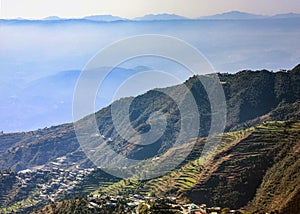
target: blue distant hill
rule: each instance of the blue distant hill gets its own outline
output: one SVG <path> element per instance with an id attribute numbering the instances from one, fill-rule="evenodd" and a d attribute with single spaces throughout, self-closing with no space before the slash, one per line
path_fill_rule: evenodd
<path id="1" fill-rule="evenodd" d="M 131 19 L 127 19 L 122 17 L 110 15 L 95 15 L 87 16 L 80 18 L 63 18 L 56 16 L 50 16 L 40 20 L 30 20 L 21 18 L 11 19 L 0 19 L 0 20 L 9 21 L 27 22 L 36 21 L 43 21 L 52 22 L 52 21 L 56 23 L 61 21 L 64 22 L 72 21 L 83 22 L 89 21 L 98 22 L 103 22 L 126 21 L 167 21 L 190 20 L 242 20 L 265 19 L 271 19 L 278 18 L 276 19 L 291 18 L 300 18 L 300 14 L 294 13 L 279 14 L 271 16 L 266 16 L 262 15 L 254 14 L 238 11 L 232 11 L 208 16 L 204 16 L 194 19 L 174 14 L 162 13 L 164 14 L 148 14 L 144 16 L 138 17 Z"/>
<path id="2" fill-rule="evenodd" d="M 300 18 L 300 14 L 294 13 L 287 13 L 285 14 L 278 14 L 271 17 L 273 18 Z"/>
<path id="3" fill-rule="evenodd" d="M 94 15 L 90 16 L 87 16 L 83 17 L 83 19 L 93 21 L 101 21 L 110 22 L 114 21 L 127 20 L 127 19 L 116 16 L 108 15 Z"/>
<path id="4" fill-rule="evenodd" d="M 165 14 L 150 14 L 140 17 L 135 18 L 134 20 L 143 21 L 149 21 L 166 20 L 176 20 L 189 19 L 186 17 L 181 16 L 174 14 L 169 14 L 163 13 Z"/>
<path id="5" fill-rule="evenodd" d="M 59 20 L 63 20 L 64 19 L 57 16 L 50 16 L 45 18 L 42 20 L 47 20 L 54 21 L 55 19 L 55 21 Z"/>
<path id="6" fill-rule="evenodd" d="M 269 70 L 279 70 L 298 63 L 299 55 L 299 47 L 300 19 L 298 14 L 291 13 L 272 16 L 261 16 L 239 12 L 232 12 L 217 16 L 220 19 L 192 19 L 170 14 L 149 15 L 138 20 L 120 20 L 115 17 L 102 15 L 76 19 L 66 19 L 62 17 L 50 17 L 40 20 L 24 20 L 20 19 L 8 20 L 0 19 L 0 37 L 3 41 L 0 51 L 1 59 L 0 68 L 1 72 L 0 87 L 0 130 L 7 131 L 28 130 L 71 121 L 72 117 L 72 101 L 73 93 L 79 73 L 79 69 L 85 66 L 92 56 L 113 42 L 136 35 L 153 34 L 159 34 L 171 36 L 184 40 L 202 52 L 209 60 L 217 72 L 233 72 L 245 68 L 250 69 L 265 68 Z M 123 79 L 145 68 L 136 66 L 148 66 L 156 70 L 181 73 L 183 68 L 178 65 L 163 60 L 144 57 L 139 60 L 133 60 L 128 67 L 133 69 L 124 69 L 121 76 L 111 76 L 102 94 L 111 95 L 115 88 L 121 84 Z M 109 104 L 110 100 L 100 96 L 97 109 Z M 78 67 L 78 71 L 56 72 L 67 70 Z M 127 49 L 136 48 L 132 46 Z"/>
<path id="7" fill-rule="evenodd" d="M 202 19 L 210 19 L 214 20 L 219 19 L 225 19 L 232 20 L 237 19 L 235 20 L 246 19 L 256 19 L 267 18 L 267 16 L 259 15 L 248 13 L 237 11 L 230 11 L 232 12 L 221 13 L 223 14 L 218 14 L 210 16 L 204 16 L 199 18 Z"/>

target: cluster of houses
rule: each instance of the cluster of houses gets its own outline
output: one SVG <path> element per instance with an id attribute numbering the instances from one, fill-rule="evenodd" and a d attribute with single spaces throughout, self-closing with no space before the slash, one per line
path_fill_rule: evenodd
<path id="1" fill-rule="evenodd" d="M 31 205 L 32 207 L 44 204 L 48 202 L 54 202 L 61 198 L 66 194 L 71 194 L 75 191 L 75 187 L 79 185 L 86 177 L 96 169 L 92 168 L 81 168 L 77 165 L 71 167 L 65 157 L 61 157 L 46 165 L 37 169 L 28 169 L 20 171 L 17 174 L 19 188 L 25 192 L 34 191 L 32 198 L 36 203 Z M 219 207 L 208 208 L 205 204 L 199 205 L 184 202 L 179 200 L 175 197 L 160 198 L 143 195 L 128 195 L 108 196 L 104 194 L 102 195 L 91 195 L 87 197 L 89 209 L 103 210 L 104 209 L 108 210 L 121 209 L 125 213 L 144 213 L 140 210 L 145 209 L 159 211 L 163 213 L 165 211 L 171 211 L 175 213 L 190 214 L 218 214 L 222 213 L 222 209 Z M 233 209 L 228 213 L 236 213 Z"/>
<path id="2" fill-rule="evenodd" d="M 212 207 L 208 208 L 205 204 L 198 205 L 191 203 L 187 203 L 177 199 L 176 197 L 172 197 L 160 198 L 145 196 L 138 195 L 120 196 L 91 195 L 87 198 L 89 202 L 87 206 L 89 209 L 112 210 L 117 209 L 123 213 L 129 213 L 133 214 L 146 213 L 144 207 L 151 213 L 165 213 L 163 212 L 170 213 L 195 214 L 221 214 L 224 210 L 220 207 Z M 233 210 L 228 210 L 228 213 L 236 214 L 240 212 Z"/>
<path id="3" fill-rule="evenodd" d="M 34 170 L 30 169 L 26 169 L 18 172 L 17 176 L 19 188 L 25 190 L 31 190 L 36 192 L 33 195 L 33 199 L 39 203 L 45 203 L 51 201 L 53 202 L 61 198 L 64 194 L 72 193 L 75 187 L 82 182 L 87 175 L 94 171 L 94 168 L 90 168 L 82 169 L 78 166 L 72 169 L 68 169 L 63 165 L 66 158 L 62 157 L 60 158 L 56 158 L 57 162 L 51 162 L 46 166 Z"/>

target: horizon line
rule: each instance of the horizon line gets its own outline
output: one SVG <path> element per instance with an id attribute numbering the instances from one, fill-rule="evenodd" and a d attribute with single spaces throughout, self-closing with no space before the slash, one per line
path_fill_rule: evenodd
<path id="1" fill-rule="evenodd" d="M 142 21 L 144 20 L 139 20 L 139 18 L 143 18 L 150 15 L 155 16 L 163 15 L 178 16 L 178 18 L 172 20 L 180 20 L 184 19 L 191 20 L 205 19 L 211 17 L 219 15 L 224 15 L 232 13 L 238 13 L 247 15 L 260 16 L 262 17 L 260 18 L 271 18 L 280 15 L 287 15 L 289 14 L 300 15 L 300 12 L 294 12 L 278 13 L 271 15 L 260 14 L 256 13 L 252 13 L 236 10 L 233 10 L 229 11 L 225 11 L 220 13 L 216 13 L 209 15 L 194 17 L 189 17 L 174 13 L 148 13 L 141 16 L 139 16 L 131 18 L 127 18 L 120 16 L 112 14 L 88 14 L 84 16 L 73 17 L 67 17 L 59 16 L 54 14 L 52 15 L 39 18 L 27 18 L 19 16 L 17 17 L 0 17 L 0 20 L 18 20 L 39 21 L 46 21 L 67 20 L 78 20 L 90 18 L 94 16 L 96 17 L 99 16 L 110 16 L 115 18 L 117 19 L 113 21 Z M 50 20 L 46 20 L 49 18 L 54 18 L 54 20 L 48 19 Z M 257 19 L 259 18 L 258 16 Z"/>

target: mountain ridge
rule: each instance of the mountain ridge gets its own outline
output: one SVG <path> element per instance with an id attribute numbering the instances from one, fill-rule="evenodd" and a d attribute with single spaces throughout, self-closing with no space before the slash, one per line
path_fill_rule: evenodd
<path id="1" fill-rule="evenodd" d="M 138 17 L 132 18 L 125 18 L 118 16 L 110 15 L 108 14 L 90 15 L 79 18 L 63 18 L 56 16 L 52 16 L 46 17 L 42 19 L 28 19 L 20 18 L 0 19 L 0 20 L 31 21 L 49 21 L 47 22 L 55 21 L 53 22 L 62 21 L 82 21 L 101 22 L 105 22 L 128 21 L 163 21 L 194 20 L 235 20 L 268 19 L 281 19 L 296 18 L 300 18 L 300 13 L 286 13 L 271 15 L 262 15 L 251 13 L 239 11 L 228 11 L 230 12 L 225 12 L 212 15 L 202 16 L 195 18 L 191 18 L 175 14 L 169 13 L 147 14 Z"/>
<path id="2" fill-rule="evenodd" d="M 123 194 L 132 194 L 138 191 L 144 194 L 152 194 L 166 196 L 174 196 L 191 200 L 196 203 L 205 203 L 210 206 L 220 206 L 253 211 L 290 210 L 296 210 L 299 196 L 297 167 L 299 163 L 300 97 L 299 65 L 292 69 L 287 71 L 272 72 L 265 70 L 252 71 L 248 70 L 240 71 L 235 74 L 219 73 L 220 83 L 224 90 L 228 110 L 227 114 L 228 118 L 224 134 L 214 135 L 210 140 L 208 146 L 213 149 L 203 157 L 202 153 L 207 137 L 210 126 L 211 111 L 209 101 L 203 86 L 199 80 L 211 81 L 211 75 L 195 76 L 191 77 L 182 84 L 169 87 L 160 90 L 182 95 L 180 102 L 185 102 L 185 94 L 182 90 L 183 85 L 189 88 L 194 97 L 199 110 L 200 118 L 200 132 L 197 139 L 190 139 L 180 146 L 172 148 L 172 143 L 176 138 L 180 130 L 180 115 L 177 107 L 171 99 L 159 91 L 151 90 L 134 98 L 126 98 L 116 101 L 121 104 L 133 100 L 130 108 L 129 115 L 133 128 L 142 133 L 148 130 L 147 120 L 152 113 L 157 111 L 168 112 L 166 131 L 160 139 L 151 145 L 140 146 L 131 144 L 119 136 L 113 125 L 111 114 L 111 105 L 100 110 L 95 114 L 99 131 L 107 144 L 115 151 L 127 157 L 138 160 L 142 160 L 139 170 L 144 173 L 151 173 L 151 168 L 162 161 L 172 164 L 167 158 L 175 154 L 188 150 L 194 141 L 196 141 L 189 156 L 178 166 L 172 171 L 163 176 L 142 183 L 133 178 L 116 180 L 108 185 L 102 186 L 103 176 L 92 173 L 77 191 L 83 190 L 85 195 L 88 191 L 94 191 L 100 184 L 99 191 L 109 195 L 117 195 L 119 190 Z M 57 164 L 57 160 L 63 159 L 68 166 L 67 170 L 77 169 L 98 168 L 86 156 L 78 143 L 74 129 L 73 124 L 64 124 L 58 126 L 27 132 L 4 134 L 0 134 L 0 166 L 2 170 L 10 168 L 18 171 L 29 168 L 42 168 Z M 81 120 L 83 125 L 89 126 L 92 115 L 88 115 Z M 100 161 L 108 164 L 110 160 L 100 157 Z M 212 146 L 221 139 L 216 150 Z M 5 195 L 12 195 L 9 191 L 5 190 Z M 14 189 L 17 184 L 13 184 L 9 187 Z M 114 158 L 117 163 L 120 159 Z M 4 201 L 9 204 L 14 202 Z M 126 175 L 126 169 L 122 172 Z"/>
<path id="3" fill-rule="evenodd" d="M 244 12 L 236 11 L 229 11 L 231 12 L 220 13 L 222 14 L 217 14 L 209 16 L 204 16 L 199 18 L 202 19 L 228 19 L 232 20 L 239 19 L 258 19 L 267 18 L 267 16 L 253 14 Z"/>
<path id="4" fill-rule="evenodd" d="M 143 16 L 134 18 L 133 20 L 142 21 L 158 21 L 175 20 L 185 20 L 189 19 L 189 18 L 182 16 L 174 14 L 170 14 L 165 13 L 161 14 L 147 14 Z"/>
<path id="5" fill-rule="evenodd" d="M 281 109 L 287 109 L 284 105 L 296 103 L 300 96 L 299 76 L 294 72 L 281 72 L 273 73 L 265 70 L 253 72 L 247 71 L 240 72 L 236 74 L 219 74 L 220 81 L 225 83 L 223 86 L 227 102 L 228 110 L 226 131 L 233 130 L 236 128 L 242 129 L 245 127 L 254 125 L 259 122 L 258 118 L 272 111 L 274 112 L 266 118 L 270 119 L 275 118 L 280 120 L 284 116 Z M 21 170 L 30 166 L 43 164 L 43 161 L 29 160 L 30 156 L 23 156 L 26 154 L 21 151 L 32 146 L 38 142 L 42 150 L 43 146 L 47 142 L 54 145 L 60 142 L 60 136 L 64 139 L 68 138 L 69 145 L 73 152 L 79 148 L 72 125 L 73 124 L 66 124 L 25 133 L 21 142 L 11 140 L 10 148 L 5 152 L 0 154 L 2 160 L 1 164 L 4 169 L 11 167 Z M 139 129 L 142 130 L 148 117 L 154 109 L 152 102 L 153 99 L 159 99 L 164 109 L 173 109 L 172 121 L 167 128 L 170 132 L 161 139 L 156 146 L 152 146 L 153 152 L 163 151 L 169 147 L 170 140 L 176 136 L 176 132 L 171 131 L 180 124 L 178 124 L 178 113 L 171 100 L 168 101 L 164 95 L 150 90 L 146 94 L 139 96 L 134 100 L 131 112 L 132 124 Z M 206 93 L 198 79 L 194 77 L 189 79 L 185 83 L 197 98 L 197 102 L 201 107 L 201 119 L 200 136 L 206 136 L 209 127 L 210 109 Z M 110 113 L 110 108 L 109 106 L 97 112 L 96 117 L 99 125 L 99 129 L 107 138 L 113 137 L 116 145 L 126 145 L 126 143 L 117 133 L 113 128 Z M 142 152 L 139 147 L 134 146 L 130 148 L 132 156 L 146 154 L 151 155 L 145 146 L 143 150 L 147 153 Z M 2 134 L 0 137 L 1 142 L 8 137 L 12 134 Z M 47 158 L 40 153 L 41 160 L 48 161 Z M 167 90 L 178 90 L 177 86 L 173 86 Z M 68 149 L 59 153 L 62 155 L 71 151 Z M 33 141 L 29 144 L 23 144 L 28 141 Z M 298 106 L 294 104 L 296 113 Z M 251 77 L 252 81 L 245 81 Z M 54 155 L 53 158 L 58 157 L 58 155 Z M 291 114 L 289 117 L 296 116 Z M 58 131 L 57 135 L 53 134 Z M 278 109 L 277 113 L 274 109 Z M 25 157 L 26 161 L 22 161 Z M 23 163 L 19 165 L 21 160 Z M 163 105 L 162 100 L 165 100 Z M 26 147 L 19 147 L 22 145 Z M 22 154 L 20 157 L 18 153 Z M 142 114 L 142 116 L 137 115 Z"/>

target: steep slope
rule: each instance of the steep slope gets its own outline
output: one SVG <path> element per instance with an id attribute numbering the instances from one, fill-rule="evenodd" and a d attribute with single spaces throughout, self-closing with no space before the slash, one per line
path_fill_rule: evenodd
<path id="1" fill-rule="evenodd" d="M 286 124 L 290 127 L 284 130 L 285 134 L 289 137 L 281 141 L 288 145 L 283 145 L 281 150 L 278 153 L 275 158 L 275 164 L 269 169 L 265 175 L 261 184 L 257 191 L 254 200 L 250 204 L 250 206 L 259 208 L 263 211 L 270 210 L 279 210 L 285 213 L 290 213 L 300 211 L 300 187 L 299 183 L 300 173 L 300 151 L 299 128 L 299 123 L 297 124 Z M 295 136 L 290 132 L 294 132 L 296 131 L 299 133 Z"/>
<path id="2" fill-rule="evenodd" d="M 1 145 L 6 145 L 5 149 L 0 155 L 0 168 L 4 169 L 9 168 L 13 168 L 19 171 L 20 170 L 30 167 L 42 165 L 58 157 L 63 156 L 70 153 L 75 151 L 79 148 L 79 144 L 77 143 L 75 133 L 72 124 L 67 124 L 63 125 L 40 130 L 24 133 L 6 134 L 0 135 L 0 139 Z M 5 144 L 9 143 L 9 145 Z"/>
<path id="3" fill-rule="evenodd" d="M 71 213 L 78 214 L 82 213 L 89 214 L 96 213 L 96 209 L 89 209 L 88 206 L 89 202 L 87 200 L 83 199 L 71 199 L 73 200 L 64 201 L 56 203 L 52 203 L 51 205 L 46 206 L 42 209 L 37 211 L 32 212 L 32 213 L 41 214 L 51 214 L 55 213 L 60 214 Z M 105 213 L 103 210 L 101 213 Z"/>
<path id="4" fill-rule="evenodd" d="M 218 74 L 224 90 L 227 103 L 227 119 L 226 130 L 244 129 L 260 122 L 257 118 L 264 116 L 268 120 L 272 120 L 276 115 L 276 120 L 293 118 L 298 117 L 292 112 L 299 113 L 298 104 L 300 97 L 300 86 L 299 65 L 291 71 L 274 73 L 265 70 L 252 72 L 253 71 L 242 71 L 235 74 Z M 117 152 L 121 152 L 128 157 L 138 159 L 150 158 L 159 153 L 163 153 L 169 149 L 179 132 L 180 122 L 180 115 L 177 106 L 174 101 L 163 93 L 152 90 L 144 94 L 135 98 L 132 103 L 129 112 L 132 125 L 138 132 L 143 133 L 148 131 L 147 121 L 151 113 L 159 111 L 164 112 L 168 112 L 166 130 L 162 137 L 156 142 L 149 146 L 140 146 L 129 144 L 117 133 L 113 125 L 111 117 L 111 107 L 109 106 L 96 113 L 96 117 L 100 133 L 106 137 L 112 139 L 111 147 Z M 65 124 L 32 132 L 11 134 L 0 134 L 0 140 L 1 148 L 4 148 L 0 152 L 0 168 L 5 169 L 10 167 L 19 170 L 38 165 L 42 165 L 58 157 L 72 153 L 79 149 L 79 145 L 75 136 L 72 124 Z M 196 77 L 192 77 L 184 83 L 191 91 L 194 96 L 200 112 L 200 132 L 199 136 L 206 136 L 210 127 L 211 111 L 207 95 L 201 83 Z M 179 85 L 163 89 L 174 94 L 181 94 L 181 102 L 185 102 L 186 96 L 182 90 L 182 85 Z M 286 112 L 281 115 L 280 110 L 287 110 L 291 108 L 292 113 Z M 201 77 L 211 82 L 210 75 Z M 128 99 L 123 99 L 115 102 L 119 103 L 128 101 Z M 276 108 L 278 112 L 267 115 Z M 85 117 L 86 122 L 89 123 L 89 117 Z M 83 162 L 87 159 L 82 155 Z"/>
<path id="5" fill-rule="evenodd" d="M 293 103 L 300 99 L 299 77 L 296 72 L 300 70 L 296 66 L 292 71 L 286 72 L 281 72 L 273 73 L 265 70 L 252 72 L 250 71 L 242 71 L 234 75 L 230 74 L 221 74 L 220 77 L 221 81 L 225 83 L 224 86 L 225 94 L 227 99 L 228 111 L 227 127 L 230 129 L 237 125 L 251 120 L 268 113 L 274 109 L 280 104 L 289 103 Z"/>
<path id="6" fill-rule="evenodd" d="M 267 211 L 275 209 L 281 210 L 288 205 L 299 192 L 299 149 L 300 143 L 300 123 L 288 122 L 274 122 L 256 127 L 254 131 L 246 138 L 240 141 L 237 145 L 215 157 L 213 162 L 218 162 L 217 167 L 209 168 L 209 176 L 200 179 L 197 185 L 185 194 L 195 202 L 206 203 L 210 205 L 222 206 L 234 208 L 239 208 L 245 206 L 248 202 L 254 198 L 254 202 L 249 206 L 259 209 Z"/>
<path id="7" fill-rule="evenodd" d="M 206 138 L 201 138 L 196 140 L 193 151 L 190 154 L 177 168 L 163 176 L 151 180 L 144 183 L 139 182 L 136 178 L 121 181 L 112 185 L 106 189 L 102 190 L 108 194 L 127 194 L 133 190 L 137 191 L 136 192 L 159 196 L 174 195 L 179 196 L 183 196 L 185 192 L 189 190 L 195 186 L 200 178 L 208 177 L 209 173 L 206 169 L 215 167 L 217 164 L 212 161 L 214 157 L 232 147 L 248 136 L 253 130 L 253 128 L 236 132 L 229 132 L 222 135 L 217 135 L 210 139 L 210 143 L 221 140 L 221 142 L 216 149 L 212 149 L 206 155 L 202 154 L 205 143 L 208 143 Z M 177 151 L 183 151 L 190 148 L 188 145 L 194 141 L 178 148 L 173 148 L 165 155 L 171 155 Z M 151 169 L 151 164 L 147 167 Z"/>
<path id="8" fill-rule="evenodd" d="M 4 171 L 0 171 L 0 207 L 1 207 L 5 206 L 8 201 L 10 200 L 10 196 L 13 192 L 12 191 L 17 184 L 16 173 L 16 172 L 9 170 L 2 170 Z"/>
<path id="9" fill-rule="evenodd" d="M 225 133 L 214 137 L 223 139 L 216 150 L 212 151 L 206 156 L 201 156 L 201 152 L 206 139 L 204 138 L 198 139 L 195 148 L 189 157 L 178 167 L 164 176 L 146 181 L 139 181 L 135 178 L 123 179 L 110 184 L 100 185 L 97 192 L 108 196 L 126 196 L 134 194 L 155 196 L 159 198 L 168 196 L 177 197 L 181 200 L 189 199 L 197 204 L 207 203 L 208 207 L 214 206 L 229 207 L 232 209 L 240 209 L 244 211 L 243 213 L 262 213 L 274 211 L 276 210 L 284 214 L 297 213 L 300 211 L 299 203 L 300 183 L 299 159 L 300 161 L 300 121 L 276 121 L 267 123 L 241 131 Z M 62 203 L 56 203 L 57 212 L 68 209 L 68 200 Z M 89 185 L 98 183 L 97 179 L 91 180 Z M 173 148 L 170 150 L 183 150 L 187 148 L 181 147 L 179 148 Z M 151 163 L 147 166 L 151 168 Z"/>
<path id="10" fill-rule="evenodd" d="M 182 165 L 171 172 L 161 177 L 144 182 L 139 182 L 135 178 L 122 180 L 106 188 L 100 187 L 101 191 L 109 195 L 140 194 L 146 194 L 155 195 L 159 197 L 174 196 L 184 198 L 188 198 L 198 204 L 206 203 L 209 207 L 214 206 L 229 207 L 235 209 L 241 209 L 253 212 L 269 212 L 276 209 L 282 213 L 295 213 L 299 212 L 300 174 L 299 168 L 300 158 L 300 121 L 277 121 L 275 122 L 268 122 L 258 126 L 243 131 L 233 132 L 229 132 L 217 137 L 222 137 L 223 139 L 217 150 L 211 152 L 209 156 L 200 156 L 205 139 L 199 139 L 196 145 L 197 148 Z"/>

